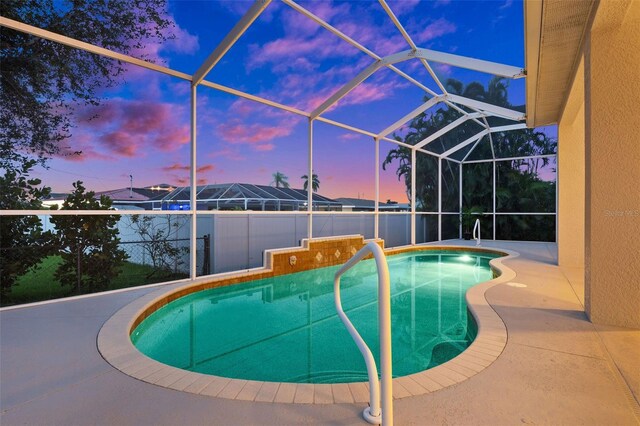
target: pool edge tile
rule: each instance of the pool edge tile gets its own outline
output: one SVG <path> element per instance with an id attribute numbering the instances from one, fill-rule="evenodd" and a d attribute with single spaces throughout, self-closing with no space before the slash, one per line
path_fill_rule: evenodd
<path id="1" fill-rule="evenodd" d="M 332 388 L 330 384 L 314 384 L 314 404 L 331 404 L 334 402 Z"/>
<path id="2" fill-rule="evenodd" d="M 280 385 L 274 399 L 274 402 L 279 403 L 294 403 L 295 396 L 297 389 L 297 384 L 293 383 L 280 383 Z"/>
<path id="3" fill-rule="evenodd" d="M 264 382 L 261 388 L 257 394 L 255 398 L 255 402 L 274 402 L 274 400 L 281 384 L 277 382 Z"/>
<path id="4" fill-rule="evenodd" d="M 233 379 L 228 382 L 223 388 L 217 396 L 218 397 L 228 399 L 235 399 L 242 389 L 247 382 L 247 380 L 241 380 Z"/>
<path id="5" fill-rule="evenodd" d="M 331 384 L 334 400 L 335 403 L 353 403 L 355 402 L 350 390 L 348 384 L 344 383 L 340 383 L 338 384 Z"/>
<path id="6" fill-rule="evenodd" d="M 302 383 L 304 384 L 298 384 L 296 388 L 296 392 L 294 398 L 294 403 L 312 404 L 314 400 L 314 384 Z"/>
<path id="7" fill-rule="evenodd" d="M 236 397 L 233 399 L 240 400 L 249 401 L 253 401 L 256 397 L 265 382 L 259 381 L 253 381 L 249 380 L 243 387 Z"/>

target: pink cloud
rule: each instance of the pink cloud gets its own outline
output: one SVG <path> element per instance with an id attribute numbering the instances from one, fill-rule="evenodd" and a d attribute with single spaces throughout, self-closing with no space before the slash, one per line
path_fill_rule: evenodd
<path id="1" fill-rule="evenodd" d="M 378 72 L 364 82 L 359 85 L 342 99 L 328 109 L 327 111 L 331 111 L 349 105 L 358 105 L 387 98 L 393 95 L 394 91 L 408 87 L 408 83 L 393 76 L 385 78 L 384 73 Z M 306 111 L 312 111 L 329 98 L 341 88 L 344 84 L 336 84 L 332 85 L 325 85 L 311 95 L 305 97 L 305 99 L 294 104 L 297 107 Z"/>
<path id="2" fill-rule="evenodd" d="M 416 6 L 420 3 L 420 0 L 401 0 L 397 1 L 393 1 L 387 2 L 396 16 L 399 16 L 410 12 L 414 10 Z"/>
<path id="3" fill-rule="evenodd" d="M 440 18 L 425 27 L 420 33 L 415 36 L 415 40 L 419 43 L 425 43 L 429 41 L 447 34 L 454 33 L 457 29 L 456 25 L 449 21 L 443 18 Z"/>
<path id="4" fill-rule="evenodd" d="M 350 140 L 361 139 L 362 135 L 357 133 L 346 133 L 339 136 L 339 139 L 346 140 Z"/>
<path id="5" fill-rule="evenodd" d="M 365 82 L 358 86 L 345 98 L 341 102 L 342 105 L 361 104 L 385 98 L 388 94 L 384 90 L 384 86 Z"/>
<path id="6" fill-rule="evenodd" d="M 175 151 L 179 146 L 188 144 L 190 141 L 190 126 L 186 124 L 185 125 L 168 128 L 156 135 L 155 140 L 158 148 L 162 151 Z"/>
<path id="7" fill-rule="evenodd" d="M 241 161 L 245 160 L 245 157 L 239 154 L 236 150 L 229 147 L 226 147 L 220 150 L 211 152 L 207 156 L 211 158 L 216 158 L 220 157 L 236 161 Z"/>
<path id="8" fill-rule="evenodd" d="M 189 165 L 184 165 L 177 163 L 175 163 L 168 166 L 161 167 L 164 172 L 183 171 L 187 172 L 191 170 Z M 215 166 L 212 164 L 207 164 L 197 168 L 196 171 L 198 173 L 202 173 L 214 170 Z"/>
<path id="9" fill-rule="evenodd" d="M 156 32 L 155 24 L 151 21 L 147 22 L 146 27 L 149 37 L 142 41 L 143 49 L 131 45 L 131 56 L 144 59 L 149 59 L 160 64 L 168 64 L 168 60 L 162 56 L 162 52 L 170 52 L 182 54 L 194 54 L 199 48 L 199 41 L 198 36 L 190 34 L 188 31 L 178 25 L 172 15 L 168 14 L 164 14 L 163 18 L 170 22 L 170 26 L 162 31 L 162 36 L 169 38 L 164 43 L 155 36 Z"/>
<path id="10" fill-rule="evenodd" d="M 280 65 L 281 73 L 288 68 L 283 66 L 284 61 L 300 58 L 304 55 L 313 55 L 314 59 L 320 61 L 328 58 L 349 57 L 358 54 L 356 49 L 327 31 L 317 32 L 313 37 L 294 35 L 289 35 L 273 41 L 268 42 L 261 46 L 256 44 L 249 46 L 250 56 L 246 67 L 250 70 L 260 67 L 266 64 L 271 64 Z"/>
<path id="11" fill-rule="evenodd" d="M 237 122 L 226 123 L 219 125 L 216 130 L 217 132 L 224 140 L 233 144 L 248 144 L 253 145 L 255 150 L 264 151 L 272 150 L 275 147 L 271 144 L 266 143 L 276 138 L 283 137 L 290 135 L 292 131 L 292 125 L 283 124 L 276 126 L 271 126 L 255 123 L 251 124 L 241 123 Z"/>
<path id="12" fill-rule="evenodd" d="M 104 134 L 100 137 L 100 141 L 107 146 L 110 151 L 124 157 L 134 157 L 138 149 L 136 139 L 131 134 L 118 130 Z"/>
<path id="13" fill-rule="evenodd" d="M 409 83 L 394 77 L 390 79 L 385 79 L 380 75 L 371 81 L 366 81 L 358 86 L 344 98 L 339 102 L 338 106 L 357 105 L 364 104 L 385 99 L 393 95 L 397 90 L 408 87 Z"/>
<path id="14" fill-rule="evenodd" d="M 275 147 L 276 146 L 270 143 L 269 143 L 267 144 L 260 144 L 255 146 L 255 149 L 258 151 L 270 151 L 274 149 Z"/>
<path id="15" fill-rule="evenodd" d="M 334 17 L 339 16 L 343 16 L 349 13 L 350 7 L 347 3 L 343 3 L 339 5 L 329 2 L 313 2 L 308 5 L 308 10 L 317 16 L 328 22 L 330 22 Z"/>
<path id="16" fill-rule="evenodd" d="M 317 70 L 320 64 L 319 63 L 315 63 L 303 57 L 301 57 L 278 63 L 274 63 L 271 71 L 278 74 L 290 75 L 291 71 L 300 72 L 304 72 L 310 75 L 313 72 Z"/>
<path id="17" fill-rule="evenodd" d="M 243 98 L 239 98 L 231 104 L 228 110 L 231 116 L 250 117 L 248 116 L 279 119 L 291 118 L 291 114 L 278 109 L 256 102 L 248 100 Z M 269 98 L 269 94 L 258 94 L 263 97 Z"/>
<path id="18" fill-rule="evenodd" d="M 406 42 L 400 35 L 386 38 L 383 38 L 376 40 L 374 48 L 377 53 L 384 56 L 389 55 L 400 52 L 404 50 L 410 49 Z"/>
<path id="19" fill-rule="evenodd" d="M 433 65 L 434 71 L 440 75 L 444 76 L 448 76 L 451 75 L 452 71 L 452 67 L 451 65 L 438 63 Z"/>
<path id="20" fill-rule="evenodd" d="M 168 166 L 162 167 L 162 170 L 166 172 L 177 171 L 189 171 L 191 166 L 187 165 L 181 165 L 177 163 Z"/>
<path id="21" fill-rule="evenodd" d="M 173 52 L 181 54 L 192 54 L 199 50 L 199 39 L 197 35 L 192 35 L 186 30 L 176 24 L 172 31 L 175 36 L 175 38 L 169 40 L 161 46 L 161 50 L 165 50 L 169 52 Z"/>
<path id="22" fill-rule="evenodd" d="M 112 160 L 112 157 L 96 151 L 92 144 L 93 138 L 87 134 L 79 133 L 81 134 L 74 134 L 71 140 L 73 146 L 63 146 L 55 156 L 56 157 L 67 161 L 80 162 L 91 160 Z"/>
<path id="23" fill-rule="evenodd" d="M 349 20 L 344 19 L 336 26 L 343 32 L 355 40 L 373 50 L 376 54 L 384 56 L 404 50 L 408 48 L 406 42 L 394 27 L 381 27 L 372 22 Z"/>
<path id="24" fill-rule="evenodd" d="M 164 177 L 168 176 L 172 181 L 185 186 L 190 184 L 190 178 L 188 174 L 190 170 L 190 166 L 178 163 L 173 163 L 172 165 L 161 167 Z M 196 168 L 196 174 L 206 173 L 217 169 L 213 164 L 207 164 Z M 201 185 L 209 183 L 209 179 L 205 177 L 197 177 L 197 184 Z"/>
<path id="25" fill-rule="evenodd" d="M 229 111 L 235 114 L 242 116 L 247 116 L 253 113 L 255 109 L 255 103 L 247 100 L 243 98 L 239 98 L 230 105 Z"/>
<path id="26" fill-rule="evenodd" d="M 283 28 L 286 34 L 293 36 L 310 36 L 316 33 L 321 27 L 316 23 L 310 19 L 288 7 L 281 11 L 281 19 L 283 23 Z"/>
<path id="27" fill-rule="evenodd" d="M 91 153 L 86 156 L 80 156 L 81 159 L 114 157 L 145 157 L 149 152 L 160 151 L 169 152 L 174 151 L 190 141 L 190 126 L 179 119 L 184 112 L 184 106 L 160 102 L 135 100 L 135 101 L 118 98 L 112 98 L 95 107 L 86 108 L 78 112 L 74 134 L 70 140 L 70 149 Z"/>

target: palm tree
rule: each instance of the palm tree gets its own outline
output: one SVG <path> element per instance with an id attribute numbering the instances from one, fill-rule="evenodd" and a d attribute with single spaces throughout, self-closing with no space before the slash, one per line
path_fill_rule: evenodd
<path id="1" fill-rule="evenodd" d="M 313 172 L 312 177 L 312 188 L 313 192 L 317 192 L 319 188 L 320 184 L 320 182 L 317 174 Z M 300 178 L 304 180 L 303 190 L 307 190 L 309 182 L 309 179 L 307 174 L 304 175 Z"/>
<path id="2" fill-rule="evenodd" d="M 503 158 L 555 153 L 557 141 L 542 133 L 531 128 L 492 134 L 493 145 L 497 156 Z M 438 162 L 436 158 L 423 154 L 416 157 L 416 198 L 418 210 L 433 211 L 437 209 Z M 507 108 L 518 108 L 508 102 L 508 87 L 503 78 L 495 77 L 488 84 L 486 89 L 482 84 L 475 82 L 465 85 L 458 80 L 450 79 L 445 83 L 448 92 Z M 434 112 L 420 114 L 409 123 L 409 131 L 404 138 L 395 137 L 410 145 L 414 145 L 460 117 L 460 113 L 450 108 L 440 107 Z M 476 174 L 475 179 L 470 176 L 473 166 L 465 164 L 464 173 L 463 205 L 474 206 L 491 199 L 491 192 L 486 193 L 487 182 L 491 182 L 491 172 L 487 176 Z M 435 140 L 428 147 L 435 152 L 444 152 L 464 140 L 477 133 L 482 128 L 474 122 L 468 121 Z M 411 200 L 411 150 L 403 146 L 399 146 L 389 152 L 382 165 L 384 170 L 397 160 L 399 164 L 396 173 L 398 180 L 404 181 L 407 191 L 407 198 Z M 446 161 L 443 164 L 443 203 L 456 208 L 458 200 L 458 168 Z M 509 167 L 514 170 L 526 169 L 531 177 L 535 177 L 539 169 L 548 165 L 548 158 L 511 161 Z M 473 151 L 483 158 L 491 158 L 491 146 L 486 139 Z M 491 125 L 501 125 L 499 119 L 492 117 L 487 119 Z M 466 194 L 472 194 L 473 201 Z M 482 163 L 477 168 L 482 169 Z"/>
<path id="3" fill-rule="evenodd" d="M 278 171 L 272 174 L 273 180 L 271 183 L 272 184 L 277 188 L 281 187 L 285 188 L 289 188 L 290 186 L 288 182 L 288 177 L 282 173 Z"/>

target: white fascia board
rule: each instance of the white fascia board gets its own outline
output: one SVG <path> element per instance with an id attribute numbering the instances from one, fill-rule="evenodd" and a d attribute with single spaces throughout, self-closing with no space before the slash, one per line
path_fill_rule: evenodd
<path id="1" fill-rule="evenodd" d="M 448 150 L 441 154 L 441 158 L 445 158 L 470 144 L 480 140 L 480 139 L 490 132 L 486 129 L 460 143 Z"/>
<path id="2" fill-rule="evenodd" d="M 256 0 L 249 9 L 243 16 L 239 22 L 231 29 L 220 43 L 198 69 L 193 76 L 192 85 L 198 85 L 234 44 L 241 36 L 266 8 L 270 4 L 271 0 Z"/>
<path id="3" fill-rule="evenodd" d="M 381 137 L 386 136 L 393 132 L 415 117 L 424 112 L 439 102 L 441 101 L 441 97 L 433 97 L 400 119 L 377 134 L 377 138 Z"/>
<path id="4" fill-rule="evenodd" d="M 432 50 L 418 48 L 415 54 L 416 57 L 435 62 L 442 63 L 457 67 L 474 70 L 494 75 L 515 79 L 525 77 L 526 74 L 523 68 L 486 61 Z"/>
<path id="5" fill-rule="evenodd" d="M 415 148 L 418 149 L 422 148 L 448 132 L 462 124 L 468 120 L 482 116 L 482 114 L 478 113 L 471 113 L 473 114 L 464 115 L 443 128 L 434 133 L 426 138 L 415 145 Z"/>
<path id="6" fill-rule="evenodd" d="M 500 132 L 510 131 L 515 130 L 526 129 L 527 125 L 524 123 L 520 123 L 518 124 L 510 125 L 495 127 L 490 129 L 491 133 Z"/>
<path id="7" fill-rule="evenodd" d="M 354 89 L 358 85 L 369 77 L 383 65 L 381 61 L 375 61 L 362 71 L 355 77 L 341 88 L 312 112 L 310 114 L 310 119 L 315 119 L 329 108 Z"/>
<path id="8" fill-rule="evenodd" d="M 492 115 L 516 121 L 522 120 L 526 118 L 525 114 L 521 112 L 497 106 L 483 102 L 452 94 L 447 94 L 446 97 L 449 101 L 475 109 L 486 113 Z"/>

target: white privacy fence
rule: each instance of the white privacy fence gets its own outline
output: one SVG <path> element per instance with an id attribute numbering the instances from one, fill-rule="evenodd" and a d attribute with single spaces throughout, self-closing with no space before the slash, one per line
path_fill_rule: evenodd
<path id="1" fill-rule="evenodd" d="M 217 273 L 254 268 L 263 265 L 264 250 L 299 246 L 302 239 L 307 237 L 307 216 L 303 214 L 235 214 L 210 214 L 198 216 L 196 236 L 211 235 L 211 248 L 210 255 L 211 273 Z M 374 217 L 373 213 L 351 214 L 337 213 L 333 214 L 318 214 L 313 217 L 314 236 L 319 238 L 323 237 L 360 234 L 366 239 L 374 238 Z M 380 214 L 379 237 L 384 239 L 387 247 L 411 244 L 411 214 Z M 418 220 L 420 233 L 424 229 L 423 220 Z M 198 263 L 202 262 L 202 254 L 198 252 Z M 437 235 L 432 235 L 431 241 L 437 239 Z"/>

